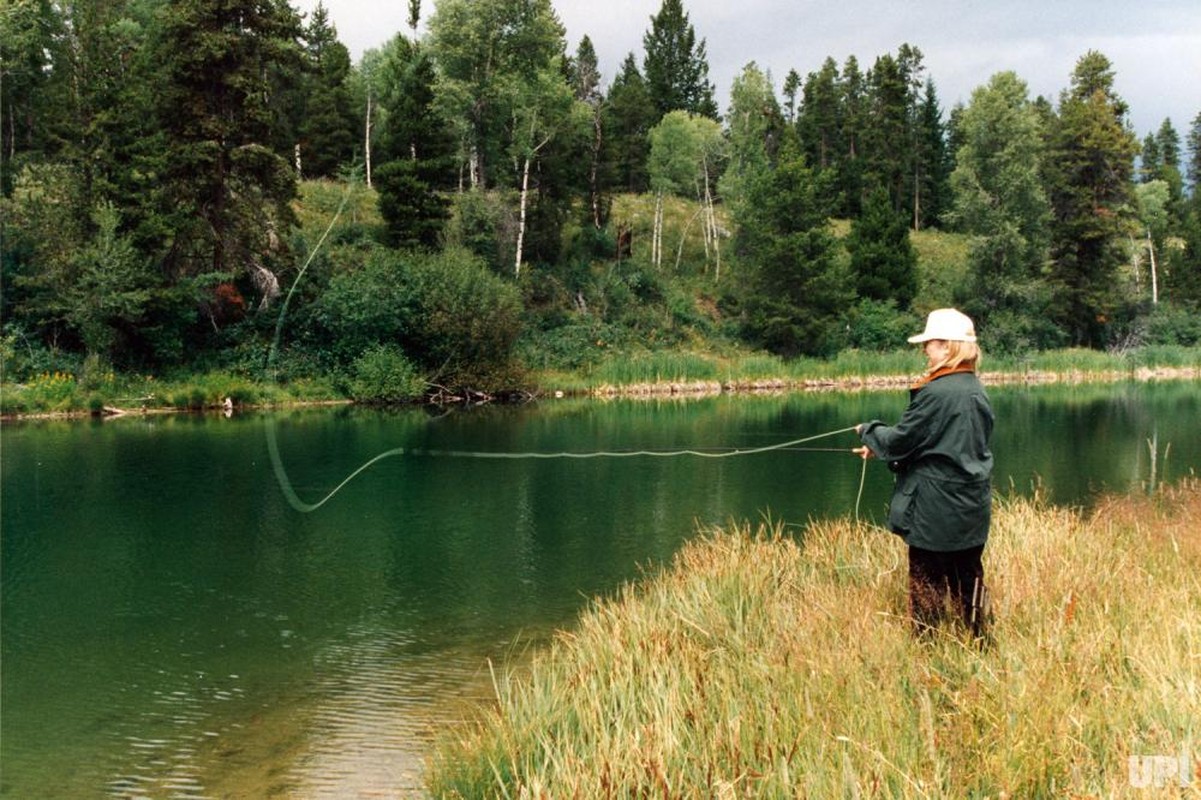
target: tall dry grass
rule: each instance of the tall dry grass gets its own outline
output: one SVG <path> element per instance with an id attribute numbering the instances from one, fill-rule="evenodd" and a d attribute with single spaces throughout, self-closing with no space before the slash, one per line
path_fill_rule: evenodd
<path id="1" fill-rule="evenodd" d="M 952 628 L 915 640 L 906 621 L 904 544 L 883 530 L 845 520 L 812 522 L 798 543 L 775 528 L 734 525 L 707 533 L 680 552 L 671 568 L 596 604 L 528 668 L 497 677 L 497 706 L 441 742 L 429 768 L 429 786 L 435 797 L 588 798 L 621 797 L 1001 798 L 1197 796 L 1200 775 L 1190 788 L 1134 789 L 1129 783 L 1128 756 L 1201 752 L 1201 486 L 1196 478 L 1148 497 L 1115 498 L 1088 515 L 1024 499 L 999 500 L 986 558 L 995 614 L 990 645 L 980 648 Z"/>

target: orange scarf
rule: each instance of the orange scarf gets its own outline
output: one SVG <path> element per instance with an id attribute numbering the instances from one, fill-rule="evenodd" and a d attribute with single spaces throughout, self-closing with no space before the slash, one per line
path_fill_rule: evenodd
<path id="1" fill-rule="evenodd" d="M 971 364 L 961 364 L 954 367 L 944 367 L 924 376 L 912 385 L 911 389 L 915 390 L 923 388 L 927 384 L 932 381 L 950 374 L 961 373 L 965 372 L 974 373 L 976 368 Z"/>

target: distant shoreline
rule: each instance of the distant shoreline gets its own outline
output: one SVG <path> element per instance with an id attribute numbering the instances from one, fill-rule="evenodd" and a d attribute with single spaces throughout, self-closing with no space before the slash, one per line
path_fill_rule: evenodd
<path id="1" fill-rule="evenodd" d="M 711 381 L 667 381 L 600 386 L 586 393 L 594 396 L 607 397 L 679 396 L 699 396 L 721 394 L 755 394 L 809 391 L 855 391 L 892 389 L 911 386 L 917 375 L 884 375 L 831 378 L 743 380 L 729 382 Z M 1043 371 L 1013 372 L 983 372 L 980 379 L 987 385 L 1028 385 L 1100 383 L 1133 380 L 1141 382 L 1164 380 L 1196 380 L 1201 377 L 1201 369 L 1192 367 L 1180 368 L 1139 368 L 1132 371 L 1109 370 L 1105 371 L 1070 370 L 1065 372 Z"/>
<path id="2" fill-rule="evenodd" d="M 725 394 L 738 395 L 783 394 L 797 392 L 840 392 L 879 391 L 909 387 L 917 375 L 878 375 L 829 378 L 769 378 L 726 381 L 698 380 L 639 382 L 624 384 L 604 384 L 590 389 L 566 391 L 547 387 L 527 393 L 526 397 L 539 400 L 563 398 L 631 399 L 696 398 Z M 1187 380 L 1199 380 L 1201 369 L 1194 367 L 1141 367 L 1131 370 L 1072 370 L 1062 371 L 1034 370 L 1021 372 L 987 371 L 981 373 L 982 382 L 989 386 L 1113 383 L 1129 380 L 1141 382 Z M 220 404 L 207 404 L 198 408 L 184 408 L 168 406 L 148 406 L 129 408 L 106 405 L 99 411 L 85 410 L 27 412 L 0 415 L 0 421 L 9 422 L 46 420 L 114 419 L 169 414 L 200 413 L 219 413 L 226 409 Z M 234 404 L 231 410 L 238 412 L 269 409 L 323 407 L 355 405 L 354 401 L 342 397 L 265 403 Z"/>

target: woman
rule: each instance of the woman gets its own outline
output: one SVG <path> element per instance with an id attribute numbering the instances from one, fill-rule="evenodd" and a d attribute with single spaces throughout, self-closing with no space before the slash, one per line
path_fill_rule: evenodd
<path id="1" fill-rule="evenodd" d="M 982 634 L 985 595 L 981 557 L 988 536 L 991 514 L 991 476 L 993 458 L 988 446 L 995 419 L 989 401 L 976 373 L 981 359 L 971 318 L 949 307 L 930 312 L 923 332 L 908 341 L 922 344 L 929 364 L 926 373 L 911 389 L 909 405 L 895 427 L 876 420 L 855 426 L 864 446 L 854 450 L 864 458 L 884 459 L 896 474 L 896 484 L 889 512 L 889 527 L 908 544 L 910 612 L 918 631 L 929 630 L 948 610 L 963 620 L 977 637 Z"/>

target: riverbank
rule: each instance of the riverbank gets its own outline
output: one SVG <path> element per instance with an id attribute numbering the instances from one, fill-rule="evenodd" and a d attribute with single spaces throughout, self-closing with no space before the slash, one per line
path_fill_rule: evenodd
<path id="1" fill-rule="evenodd" d="M 435 797 L 549 796 L 794 797 L 1067 797 L 1128 796 L 1142 780 L 1161 782 L 1165 796 L 1180 796 L 1180 777 L 1141 772 L 1146 757 L 1198 757 L 1196 722 L 1201 716 L 1201 483 L 1195 476 L 1153 495 L 1113 497 L 1088 514 L 1014 497 L 998 502 L 986 562 L 995 613 L 991 645 L 980 650 L 948 630 L 925 642 L 912 638 L 906 620 L 905 555 L 900 541 L 879 528 L 843 520 L 813 522 L 796 541 L 770 526 L 716 529 L 681 550 L 671 568 L 596 604 L 527 669 L 497 677 L 498 703 L 475 723 L 443 739 L 430 767 L 429 783 Z M 1193 764 L 1185 778 L 1198 785 L 1201 775 Z"/>
<path id="2" fill-rule="evenodd" d="M 474 403 L 499 398 L 542 399 L 562 397 L 651 398 L 814 391 L 884 390 L 908 387 L 916 377 L 922 362 L 912 349 L 886 353 L 846 351 L 829 360 L 803 359 L 788 362 L 759 353 L 728 356 L 667 352 L 613 358 L 593 368 L 575 373 L 546 372 L 529 375 L 524 390 L 489 395 L 477 392 L 449 392 L 440 388 L 436 395 L 412 400 L 439 404 Z M 0 387 L 0 419 L 106 417 L 143 414 L 346 404 L 353 402 L 332 378 L 317 378 L 275 382 L 221 371 L 170 379 L 141 375 L 42 373 L 22 382 L 5 381 Z M 1148 348 L 1119 354 L 1082 350 L 1048 351 L 1023 358 L 987 359 L 982 377 L 986 384 L 1076 384 L 1092 382 L 1191 380 L 1201 379 L 1201 348 Z"/>

